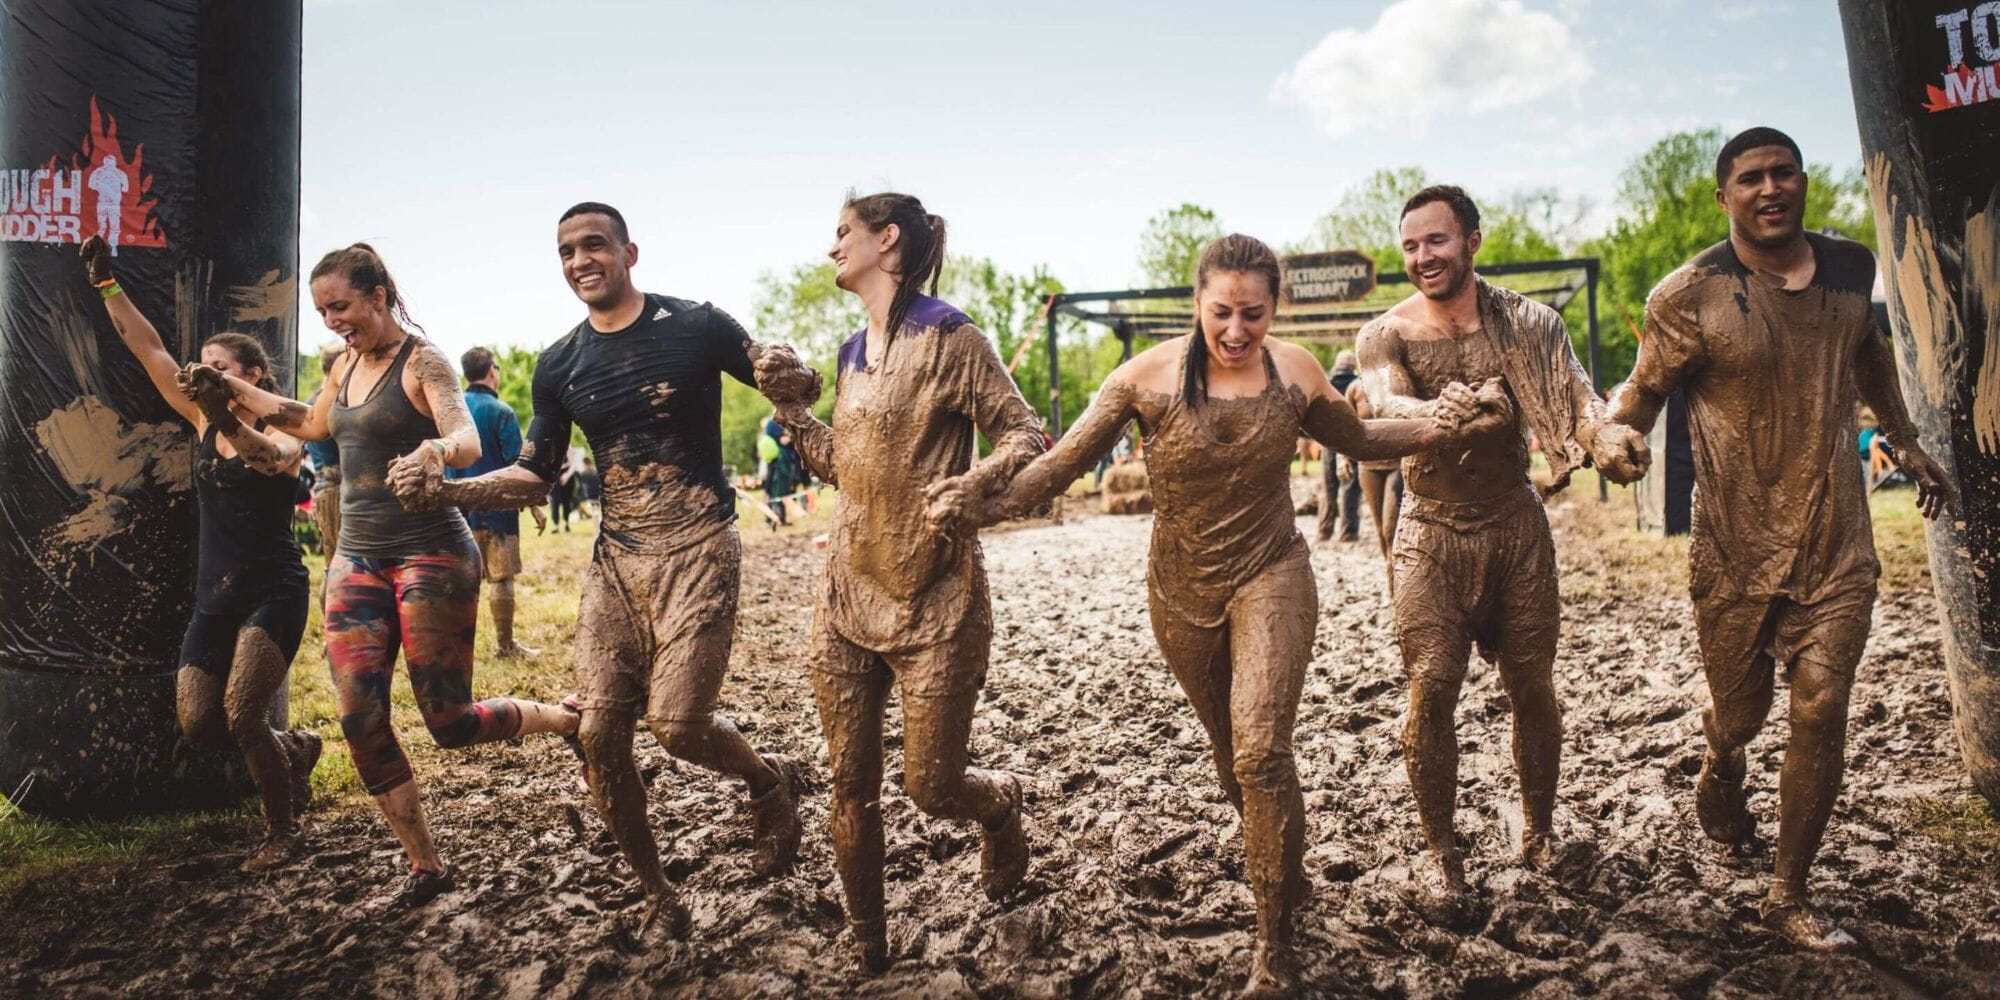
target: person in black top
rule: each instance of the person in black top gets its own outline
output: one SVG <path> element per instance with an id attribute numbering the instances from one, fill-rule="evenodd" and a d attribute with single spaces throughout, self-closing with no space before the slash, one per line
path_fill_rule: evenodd
<path id="1" fill-rule="evenodd" d="M 162 398 L 194 427 L 199 439 L 195 470 L 199 515 L 196 602 L 182 646 L 175 704 L 184 740 L 215 745 L 233 739 L 262 798 L 268 830 L 262 842 L 243 863 L 244 870 L 263 870 L 283 863 L 301 847 L 304 831 L 298 817 L 309 801 L 311 771 L 320 754 L 321 740 L 309 730 L 273 731 L 268 722 L 272 703 L 301 641 L 307 616 L 308 576 L 290 526 L 302 450 L 297 439 L 252 420 L 223 393 L 189 394 L 193 384 L 164 346 L 155 328 L 123 293 L 112 274 L 109 247 L 96 235 L 84 242 L 80 255 L 122 341 L 140 362 Z M 203 364 L 275 390 L 270 363 L 259 340 L 227 331 L 209 338 L 200 349 Z"/>
<path id="2" fill-rule="evenodd" d="M 579 609 L 575 659 L 581 687 L 579 749 L 592 796 L 648 896 L 647 925 L 664 916 L 673 933 L 685 933 L 687 914 L 666 878 L 646 816 L 646 790 L 630 752 L 641 709 L 662 746 L 677 757 L 746 781 L 757 828 L 754 865 L 761 874 L 776 874 L 792 864 L 799 837 L 792 763 L 759 754 L 716 707 L 728 664 L 737 610 L 740 549 L 733 489 L 722 470 L 720 423 L 722 373 L 753 386 L 753 342 L 733 319 L 713 305 L 638 291 L 629 273 L 639 256 L 619 212 L 606 204 L 586 202 L 569 209 L 558 222 L 558 249 L 569 286 L 587 306 L 588 318 L 540 354 L 533 382 L 533 415 L 518 465 L 477 478 L 450 480 L 413 462 L 392 470 L 392 484 L 409 509 L 521 507 L 540 502 L 565 468 L 572 424 L 583 430 L 601 470 L 602 506 L 598 538 Z"/>

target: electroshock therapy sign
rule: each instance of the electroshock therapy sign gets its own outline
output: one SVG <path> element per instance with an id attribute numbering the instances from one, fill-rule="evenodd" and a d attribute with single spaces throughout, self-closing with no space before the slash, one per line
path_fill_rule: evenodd
<path id="1" fill-rule="evenodd" d="M 1373 291 L 1378 281 L 1373 258 L 1354 249 L 1288 256 L 1283 260 L 1284 300 L 1293 305 L 1354 301 Z"/>

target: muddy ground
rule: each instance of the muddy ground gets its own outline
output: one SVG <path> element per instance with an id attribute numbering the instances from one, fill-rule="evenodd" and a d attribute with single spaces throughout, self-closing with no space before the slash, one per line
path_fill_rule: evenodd
<path id="1" fill-rule="evenodd" d="M 901 793 L 894 703 L 886 813 L 893 970 L 876 980 L 856 976 L 836 938 L 843 920 L 826 837 L 823 787 L 805 799 L 809 834 L 795 873 L 767 883 L 748 874 L 749 817 L 739 788 L 669 760 L 645 734 L 639 747 L 665 852 L 696 917 L 687 943 L 634 936 L 635 893 L 560 744 L 548 738 L 477 750 L 424 771 L 432 821 L 461 888 L 418 912 L 371 924 L 356 909 L 397 873 L 398 855 L 384 825 L 365 809 L 314 812 L 313 855 L 274 876 L 241 876 L 233 867 L 254 836 L 252 819 L 219 820 L 149 857 L 18 889 L 0 901 L 0 995 L 278 995 L 299 997 L 1008 996 L 1024 997 L 1226 995 L 1242 984 L 1252 942 L 1238 819 L 1216 790 L 1201 732 L 1157 656 L 1148 630 L 1142 578 L 1149 517 L 1101 518 L 994 533 L 986 543 L 998 621 L 992 672 L 972 741 L 976 761 L 1027 775 L 1036 862 L 1020 898 L 996 906 L 976 891 L 977 832 L 920 816 Z M 1301 917 L 1307 983 L 1318 996 L 2000 996 L 2000 883 L 1913 827 L 1913 802 L 1964 797 L 1928 592 L 1885 592 L 1853 702 L 1850 776 L 1813 883 L 1821 901 L 1869 945 L 1869 957 L 1822 959 L 1796 954 L 1753 922 L 1770 856 L 1730 857 L 1701 838 L 1691 814 L 1702 695 L 1682 573 L 1640 584 L 1587 563 L 1592 540 L 1622 521 L 1576 489 L 1553 508 L 1567 604 L 1557 680 L 1569 714 L 1558 831 L 1569 846 L 1553 879 L 1512 862 L 1520 815 L 1507 747 L 1508 707 L 1490 669 L 1476 664 L 1462 700 L 1460 821 L 1483 916 L 1467 929 L 1429 927 L 1406 904 L 1401 887 L 1419 839 L 1395 735 L 1404 697 L 1378 557 L 1369 545 L 1320 546 L 1313 555 L 1324 612 L 1296 736 L 1310 825 L 1307 868 L 1314 896 Z M 725 706 L 758 745 L 824 765 L 805 673 L 805 635 L 819 554 L 798 536 L 746 547 L 741 631 Z M 1782 721 L 1752 746 L 1753 806 L 1770 834 Z"/>

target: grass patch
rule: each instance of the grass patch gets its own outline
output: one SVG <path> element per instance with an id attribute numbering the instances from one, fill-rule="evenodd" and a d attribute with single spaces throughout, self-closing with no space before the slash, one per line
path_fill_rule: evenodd
<path id="1" fill-rule="evenodd" d="M 1911 821 L 1917 830 L 1940 844 L 1945 850 L 1947 863 L 1974 873 L 2000 873 L 2000 820 L 1986 801 L 1977 795 L 1964 795 L 1956 798 L 1924 798 L 1916 800 L 1911 807 Z"/>
<path id="2" fill-rule="evenodd" d="M 60 821 L 27 815 L 0 803 L 6 814 L 0 821 L 0 893 L 33 881 L 53 877 L 82 866 L 137 858 L 161 842 L 182 839 L 195 829 L 221 822 L 249 825 L 251 807 L 198 813 L 135 817 L 117 821 Z"/>

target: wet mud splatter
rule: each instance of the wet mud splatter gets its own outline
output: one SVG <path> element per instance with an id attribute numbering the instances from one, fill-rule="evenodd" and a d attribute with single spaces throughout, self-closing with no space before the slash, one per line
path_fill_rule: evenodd
<path id="1" fill-rule="evenodd" d="M 395 877 L 398 853 L 369 809 L 311 813 L 313 854 L 269 878 L 237 875 L 234 863 L 255 843 L 254 817 L 218 823 L 141 860 L 19 888 L 0 899 L 0 995 L 282 995 L 306 997 L 975 996 L 1061 997 L 1227 995 L 1243 983 L 1255 925 L 1239 827 L 1216 782 L 1205 736 L 1159 656 L 1147 623 L 1144 571 L 1151 518 L 1086 516 L 1063 526 L 993 531 L 984 538 L 994 602 L 993 664 L 970 742 L 975 764 L 1025 776 L 1036 858 L 1023 893 L 1001 905 L 977 894 L 977 827 L 923 816 L 901 789 L 901 711 L 889 711 L 885 814 L 892 969 L 877 980 L 857 975 L 837 939 L 843 921 L 827 838 L 823 784 L 803 798 L 807 836 L 794 873 L 766 882 L 749 874 L 751 819 L 739 785 L 669 759 L 647 735 L 637 745 L 668 870 L 695 915 L 688 943 L 632 936 L 639 890 L 574 782 L 574 759 L 548 739 L 498 745 L 424 762 L 431 818 L 461 885 L 437 904 L 378 924 L 359 918 L 355 905 Z M 1306 804 L 1309 895 L 1297 918 L 1305 984 L 1321 996 L 2000 996 L 2000 885 L 1915 828 L 1910 814 L 1920 799 L 1969 795 L 1950 730 L 1950 709 L 1929 592 L 1885 590 L 1854 694 L 1848 779 L 1813 879 L 1817 898 L 1870 945 L 1874 957 L 1824 959 L 1796 954 L 1754 923 L 1770 857 L 1733 858 L 1704 840 L 1691 813 L 1702 691 L 1683 573 L 1640 588 L 1609 577 L 1590 546 L 1624 517 L 1593 512 L 1588 490 L 1564 493 L 1550 509 L 1566 602 L 1556 680 L 1568 710 L 1556 826 L 1565 849 L 1550 876 L 1522 870 L 1512 858 L 1519 820 L 1505 697 L 1490 666 L 1475 659 L 1458 712 L 1463 751 L 1457 821 L 1480 903 L 1468 927 L 1434 928 L 1412 911 L 1402 888 L 1420 841 L 1395 735 L 1406 697 L 1375 545 L 1319 546 L 1310 557 L 1322 604 L 1295 739 Z M 745 546 L 741 625 L 723 706 L 761 749 L 802 759 L 824 782 L 825 760 L 809 692 L 804 639 L 821 555 L 802 537 Z M 1750 746 L 1751 806 L 1770 833 L 1784 730 L 1781 718 Z"/>
<path id="2" fill-rule="evenodd" d="M 85 396 L 48 416 L 34 427 L 35 437 L 68 484 L 82 497 L 83 504 L 52 529 L 49 541 L 61 550 L 94 544 L 110 538 L 128 525 L 129 493 L 160 488 L 179 493 L 192 489 L 191 438 L 185 426 L 178 423 L 128 423 L 95 396 Z"/>

